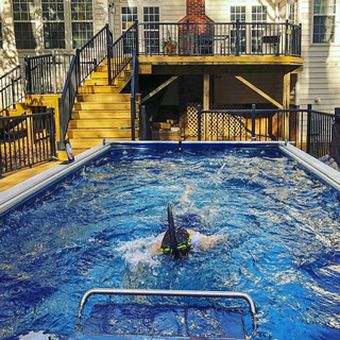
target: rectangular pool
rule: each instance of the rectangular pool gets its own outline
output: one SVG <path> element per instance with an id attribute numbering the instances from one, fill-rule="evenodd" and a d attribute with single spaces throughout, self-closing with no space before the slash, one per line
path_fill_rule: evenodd
<path id="1" fill-rule="evenodd" d="M 241 291 L 249 294 L 255 300 L 259 314 L 258 338 L 295 339 L 340 338 L 339 305 L 340 264 L 339 255 L 340 193 L 306 171 L 295 161 L 285 156 L 276 145 L 248 146 L 203 144 L 180 146 L 173 144 L 140 146 L 115 144 L 99 158 L 85 165 L 75 173 L 2 216 L 0 220 L 0 337 L 5 339 L 29 333 L 42 331 L 62 337 L 74 334 L 79 300 L 85 291 L 94 287 L 214 290 Z M 166 208 L 169 201 L 174 204 L 177 224 L 210 235 L 222 235 L 226 238 L 207 251 L 193 250 L 184 261 L 172 261 L 164 255 L 150 256 L 150 246 L 157 235 L 165 230 Z"/>

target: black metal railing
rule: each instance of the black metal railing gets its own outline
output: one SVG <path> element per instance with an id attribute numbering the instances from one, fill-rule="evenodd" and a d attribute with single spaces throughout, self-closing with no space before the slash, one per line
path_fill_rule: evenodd
<path id="1" fill-rule="evenodd" d="M 229 55 L 280 55 L 301 56 L 301 26 L 292 24 L 287 21 L 283 23 L 250 23 L 237 21 L 232 23 L 162 23 L 158 22 L 146 23 L 139 23 L 138 27 L 139 53 L 142 55 L 187 55 L 193 56 L 208 55 L 216 55 L 220 56 Z"/>
<path id="2" fill-rule="evenodd" d="M 99 65 L 107 56 L 107 38 L 110 33 L 108 25 L 106 25 L 97 33 L 86 43 L 82 47 L 76 51 L 78 57 L 79 69 L 79 84 L 81 84 Z"/>
<path id="3" fill-rule="evenodd" d="M 0 175 L 28 166 L 51 160 L 56 156 L 54 118 L 53 109 L 49 109 L 47 113 L 39 113 L 35 114 L 9 117 L 0 117 Z"/>
<path id="4" fill-rule="evenodd" d="M 79 84 L 79 54 L 78 54 L 72 58 L 67 76 L 61 98 L 60 103 L 59 122 L 60 134 L 59 138 L 60 142 L 59 148 L 63 150 L 63 144 L 66 136 L 68 124 L 71 117 L 73 107 L 76 97 Z"/>
<path id="5" fill-rule="evenodd" d="M 334 115 L 327 113 L 312 110 L 312 106 L 310 104 L 307 109 L 292 109 L 288 110 L 270 109 L 256 109 L 256 105 L 252 105 L 252 109 L 244 110 L 202 110 L 201 106 L 198 107 L 197 139 L 207 141 L 247 141 L 251 140 L 264 141 L 279 141 L 286 140 L 315 157 L 319 158 L 329 153 L 332 140 L 332 127 Z"/>
<path id="6" fill-rule="evenodd" d="M 114 42 L 112 42 L 112 35 L 109 36 L 108 41 L 108 48 L 107 52 L 108 60 L 108 75 L 109 83 L 111 86 L 113 82 L 126 67 L 127 65 L 131 63 L 134 55 L 138 57 L 139 53 L 138 48 L 138 22 L 136 22 L 127 30 Z"/>
<path id="7" fill-rule="evenodd" d="M 107 53 L 107 40 L 110 33 L 108 25 L 107 25 L 95 35 L 82 47 L 76 50 L 76 54 L 72 59 L 67 74 L 66 80 L 62 91 L 60 113 L 59 117 L 60 127 L 60 143 L 59 147 L 62 149 L 68 126 L 69 121 L 71 118 L 73 106 L 77 95 L 78 88 L 89 75 L 92 71 L 93 72 L 106 57 Z"/>
<path id="8" fill-rule="evenodd" d="M 0 112 L 0 116 L 4 116 L 7 110 L 11 108 L 16 108 L 16 103 L 23 100 L 25 96 L 24 85 L 24 79 L 21 67 L 17 66 L 10 71 L 0 77 L 0 91 L 1 101 Z"/>
<path id="9" fill-rule="evenodd" d="M 136 139 L 136 128 L 135 124 L 137 116 L 137 94 L 139 90 L 138 71 L 139 73 L 138 66 L 138 59 L 136 51 L 134 51 L 132 61 L 132 67 L 131 88 L 131 139 L 134 140 Z"/>
<path id="10" fill-rule="evenodd" d="M 65 82 L 68 68 L 73 55 L 71 54 L 48 54 L 44 55 L 31 57 L 26 56 L 24 60 L 26 83 L 26 94 L 45 94 L 58 93 L 62 92 L 63 86 Z"/>
<path id="11" fill-rule="evenodd" d="M 306 152 L 312 155 L 317 158 L 319 158 L 325 155 L 329 154 L 332 141 L 332 129 L 335 115 L 331 114 L 317 111 L 313 110 L 310 105 L 308 109 L 307 132 L 307 139 Z"/>

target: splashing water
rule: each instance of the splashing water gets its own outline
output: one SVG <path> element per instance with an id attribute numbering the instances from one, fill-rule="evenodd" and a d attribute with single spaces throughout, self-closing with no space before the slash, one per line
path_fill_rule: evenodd
<path id="1" fill-rule="evenodd" d="M 153 268 L 159 266 L 160 264 L 159 258 L 156 256 L 152 256 L 151 251 L 151 246 L 155 239 L 154 237 L 150 237 L 146 238 L 143 238 L 125 242 L 122 242 L 118 248 L 115 250 L 121 254 L 121 255 L 129 265 L 132 270 L 136 269 L 142 265 L 147 265 Z"/>

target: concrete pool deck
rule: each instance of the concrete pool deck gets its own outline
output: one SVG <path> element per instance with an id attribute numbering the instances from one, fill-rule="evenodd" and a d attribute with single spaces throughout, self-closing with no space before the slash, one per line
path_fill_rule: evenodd
<path id="1" fill-rule="evenodd" d="M 89 162 L 99 157 L 110 149 L 113 145 L 125 147 L 129 147 L 148 148 L 153 146 L 175 148 L 183 150 L 194 147 L 199 148 L 199 145 L 212 146 L 246 147 L 277 146 L 286 156 L 295 160 L 301 166 L 324 182 L 340 192 L 340 172 L 332 168 L 290 144 L 287 145 L 283 142 L 202 142 L 162 142 L 148 141 L 138 142 L 134 141 L 114 142 L 107 141 L 107 145 L 99 145 L 88 150 L 76 156 L 75 162 L 64 164 L 60 161 L 47 163 L 12 175 L 5 179 L 0 180 L 1 193 L 0 198 L 0 215 L 29 199 L 76 171 Z"/>

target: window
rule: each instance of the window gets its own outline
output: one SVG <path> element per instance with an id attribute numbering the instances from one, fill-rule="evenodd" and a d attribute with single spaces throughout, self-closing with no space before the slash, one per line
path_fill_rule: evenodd
<path id="1" fill-rule="evenodd" d="M 266 6 L 252 6 L 252 23 L 254 23 L 252 26 L 252 33 L 251 31 L 252 37 L 252 53 L 262 53 L 262 38 L 266 29 L 267 15 L 267 10 Z"/>
<path id="2" fill-rule="evenodd" d="M 155 25 L 149 24 L 151 25 L 145 25 L 144 28 L 145 50 L 145 52 L 149 54 L 156 53 L 158 54 L 160 52 L 159 31 L 159 25 Z M 159 22 L 160 20 L 159 7 L 144 7 L 144 21 L 145 23 L 150 22 Z"/>
<path id="3" fill-rule="evenodd" d="M 297 24 L 297 4 L 298 3 L 294 2 L 290 4 L 289 11 L 289 16 L 288 18 L 290 23 L 295 24 Z"/>
<path id="4" fill-rule="evenodd" d="M 71 10 L 72 28 L 73 48 L 78 48 L 83 46 L 88 40 L 92 38 L 93 34 L 93 13 L 92 0 L 71 0 Z"/>
<path id="5" fill-rule="evenodd" d="M 122 17 L 122 21 L 121 19 L 122 27 L 122 33 L 123 33 L 136 21 L 138 17 L 137 12 L 137 7 L 122 7 L 122 13 L 121 11 Z M 131 34 L 127 34 L 124 38 L 124 53 L 131 53 L 133 49 L 133 33 L 135 32 L 131 32 Z"/>
<path id="6" fill-rule="evenodd" d="M 231 12 L 230 10 L 231 20 L 232 22 L 236 22 L 237 20 L 241 22 L 245 22 L 246 20 L 246 7 L 244 6 L 231 6 Z M 240 40 L 240 47 L 239 51 L 241 52 L 245 52 L 246 50 L 246 33 L 245 26 L 241 25 L 239 34 Z M 237 31 L 238 30 L 235 29 L 231 30 L 231 47 L 232 53 L 236 53 L 236 43 Z M 236 28 L 236 25 L 234 25 L 234 28 Z"/>
<path id="7" fill-rule="evenodd" d="M 43 23 L 44 35 L 44 47 L 48 49 L 58 48 L 63 49 L 65 48 L 65 36 L 64 13 L 64 0 L 42 0 L 42 9 L 44 24 Z"/>
<path id="8" fill-rule="evenodd" d="M 35 7 L 34 9 L 34 0 L 13 0 L 13 11 L 14 25 L 16 45 L 17 49 L 32 49 L 36 48 L 36 41 L 34 35 L 35 28 L 33 23 Z"/>
<path id="9" fill-rule="evenodd" d="M 2 19 L 0 15 L 0 49 L 4 48 L 3 47 L 3 41 L 2 26 Z"/>
<path id="10" fill-rule="evenodd" d="M 329 43 L 334 41 L 335 27 L 336 0 L 313 0 L 313 43 Z"/>
<path id="11" fill-rule="evenodd" d="M 122 21 L 121 19 L 122 27 L 122 33 L 123 33 L 138 19 L 137 12 L 137 7 L 122 7 Z"/>

